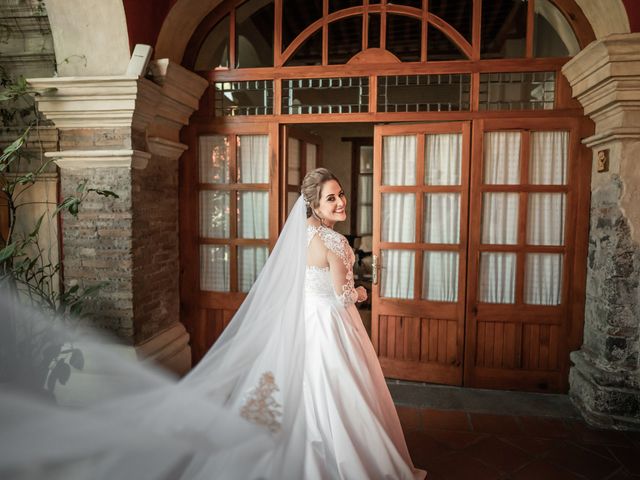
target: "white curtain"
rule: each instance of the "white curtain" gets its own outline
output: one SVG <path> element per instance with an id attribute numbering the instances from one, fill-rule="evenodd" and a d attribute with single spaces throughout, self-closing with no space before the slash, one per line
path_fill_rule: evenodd
<path id="1" fill-rule="evenodd" d="M 491 303 L 515 303 L 515 284 L 516 254 L 504 252 L 484 252 L 481 254 L 480 267 L 479 292 L 480 301 Z"/>
<path id="2" fill-rule="evenodd" d="M 460 193 L 435 193 L 433 194 L 425 194 L 424 215 L 424 241 L 427 243 L 438 243 L 455 244 L 459 243 L 460 209 Z"/>
<path id="3" fill-rule="evenodd" d="M 300 175 L 301 165 L 300 156 L 301 158 L 301 143 L 298 139 L 292 138 L 288 138 L 287 154 L 288 170 L 288 185 L 292 185 L 296 186 L 300 185 L 301 181 Z"/>
<path id="4" fill-rule="evenodd" d="M 415 200 L 415 194 L 411 193 L 386 193 L 382 195 L 381 241 L 386 242 L 415 242 L 415 211 L 416 207 Z"/>
<path id="5" fill-rule="evenodd" d="M 549 305 L 559 305 L 561 301 L 562 269 L 563 254 L 539 254 L 528 254 L 526 258 L 525 275 L 525 296 L 524 300 L 526 304 Z"/>
<path id="6" fill-rule="evenodd" d="M 198 153 L 199 159 L 199 181 L 202 183 L 229 183 L 229 149 L 228 140 L 225 135 L 208 135 L 199 137 Z"/>
<path id="7" fill-rule="evenodd" d="M 306 172 L 312 171 L 316 168 L 317 164 L 317 147 L 315 144 L 307 143 L 306 146 Z"/>
<path id="8" fill-rule="evenodd" d="M 458 298 L 458 278 L 459 256 L 458 252 L 450 252 L 424 251 L 423 272 L 422 298 L 431 301 L 457 302 Z"/>
<path id="9" fill-rule="evenodd" d="M 200 289 L 208 291 L 213 291 L 226 292 L 230 291 L 230 279 L 229 268 L 230 264 L 229 251 L 229 247 L 225 245 L 200 245 Z"/>
<path id="10" fill-rule="evenodd" d="M 382 185 L 416 185 L 416 135 L 402 135 L 400 136 L 385 136 L 383 140 Z"/>
<path id="11" fill-rule="evenodd" d="M 248 292 L 253 284 L 258 275 L 265 263 L 268 255 L 268 247 L 252 247 L 238 246 L 238 274 L 239 290 L 242 292 Z"/>
<path id="12" fill-rule="evenodd" d="M 484 136 L 484 184 L 520 184 L 520 150 L 521 136 L 520 132 L 499 131 L 497 132 L 487 132 Z"/>
<path id="13" fill-rule="evenodd" d="M 560 131 L 542 131 L 531 133 L 531 155 L 529 173 L 530 183 L 534 184 L 551 185 L 564 185 L 567 181 L 568 132 Z"/>
<path id="14" fill-rule="evenodd" d="M 240 135 L 238 138 L 237 160 L 239 172 L 239 179 L 240 183 L 269 183 L 269 142 L 268 135 Z"/>
<path id="15" fill-rule="evenodd" d="M 428 185 L 460 185 L 461 179 L 461 144 L 462 134 L 454 133 L 456 134 L 446 134 L 426 135 L 425 156 L 425 183 Z"/>
<path id="16" fill-rule="evenodd" d="M 487 244 L 517 244 L 519 193 L 492 192 L 483 194 L 482 231 L 482 243 Z"/>
<path id="17" fill-rule="evenodd" d="M 397 250 L 382 250 L 381 255 L 382 268 L 381 269 L 381 296 L 389 298 L 409 299 L 413 299 L 414 295 L 415 254 L 413 251 Z"/>
<path id="18" fill-rule="evenodd" d="M 200 235 L 203 237 L 214 238 L 228 238 L 230 234 L 229 209 L 229 192 L 208 190 L 201 190 L 199 196 Z"/>
<path id="19" fill-rule="evenodd" d="M 260 191 L 244 191 L 238 193 L 238 237 L 243 238 L 265 239 L 268 238 L 269 230 L 268 192 Z"/>
<path id="20" fill-rule="evenodd" d="M 565 213 L 566 205 L 566 194 L 562 193 L 530 193 L 528 199 L 527 243 L 531 245 L 564 245 L 564 240 Z"/>
<path id="21" fill-rule="evenodd" d="M 372 220 L 373 213 L 372 209 L 373 195 L 373 179 L 372 175 L 359 175 L 358 200 L 358 234 L 372 234 Z"/>

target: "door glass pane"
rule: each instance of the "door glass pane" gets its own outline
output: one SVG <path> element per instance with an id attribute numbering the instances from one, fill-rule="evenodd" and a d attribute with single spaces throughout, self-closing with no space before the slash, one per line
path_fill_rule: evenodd
<path id="1" fill-rule="evenodd" d="M 481 302 L 494 303 L 502 303 L 511 304 L 515 302 L 515 286 L 516 254 L 503 252 L 481 252 L 479 287 L 479 298 Z"/>
<path id="2" fill-rule="evenodd" d="M 568 132 L 552 131 L 547 132 L 531 132 L 531 155 L 529 177 L 530 184 L 553 185 L 563 185 L 567 183 Z"/>
<path id="3" fill-rule="evenodd" d="M 225 245 L 200 245 L 200 290 L 226 292 L 230 291 L 229 285 L 230 279 L 229 265 L 230 261 L 229 246 Z"/>
<path id="4" fill-rule="evenodd" d="M 457 302 L 458 296 L 458 278 L 459 256 L 458 252 L 450 252 L 424 251 L 423 264 L 423 275 L 422 298 L 431 301 Z"/>
<path id="5" fill-rule="evenodd" d="M 288 138 L 288 150 L 287 154 L 288 166 L 288 185 L 292 185 L 296 186 L 300 185 L 300 168 L 301 164 L 300 159 L 300 146 L 301 142 L 297 139 L 293 138 Z"/>
<path id="6" fill-rule="evenodd" d="M 217 238 L 228 238 L 230 235 L 230 226 L 229 222 L 230 208 L 230 198 L 228 192 L 214 191 L 205 190 L 199 192 L 200 231 L 200 237 Z"/>
<path id="7" fill-rule="evenodd" d="M 238 287 L 240 292 L 248 292 L 255 281 L 258 275 L 265 263 L 268 255 L 268 247 L 252 247 L 238 246 Z"/>
<path id="8" fill-rule="evenodd" d="M 415 251 L 393 250 L 381 250 L 381 257 L 382 264 L 381 273 L 381 282 L 380 293 L 382 297 L 406 299 L 413 299 L 414 295 Z"/>
<path id="9" fill-rule="evenodd" d="M 425 184 L 430 185 L 460 185 L 461 179 L 461 148 L 462 134 L 437 134 L 435 135 L 426 135 L 425 150 Z"/>
<path id="10" fill-rule="evenodd" d="M 306 171 L 307 173 L 317 168 L 317 147 L 315 144 L 307 143 L 306 146 Z"/>
<path id="11" fill-rule="evenodd" d="M 236 9 L 236 46 L 237 58 L 236 67 L 240 68 L 263 67 L 273 66 L 273 46 L 274 4 L 273 0 L 248 1 Z"/>
<path id="12" fill-rule="evenodd" d="M 482 243 L 487 244 L 518 244 L 518 221 L 519 193 L 514 193 L 496 192 L 496 193 L 483 193 L 482 232 Z"/>
<path id="13" fill-rule="evenodd" d="M 563 245 L 564 241 L 564 231 L 566 200 L 566 194 L 562 193 L 529 193 L 527 228 L 527 243 L 531 245 Z"/>
<path id="14" fill-rule="evenodd" d="M 521 136 L 520 132 L 487 132 L 484 136 L 484 184 L 520 184 L 520 148 Z"/>
<path id="15" fill-rule="evenodd" d="M 300 195 L 296 192 L 288 192 L 287 195 L 287 215 L 290 213 L 293 207 L 299 196 Z"/>
<path id="16" fill-rule="evenodd" d="M 269 146 L 268 135 L 240 135 L 238 138 L 237 157 L 238 171 L 238 178 L 240 183 L 269 183 Z"/>
<path id="17" fill-rule="evenodd" d="M 229 145 L 228 138 L 222 135 L 199 136 L 199 183 L 229 183 Z"/>
<path id="18" fill-rule="evenodd" d="M 575 34 L 569 23 L 562 12 L 548 0 L 536 0 L 534 4 L 534 30 L 533 53 L 535 57 L 563 57 L 576 55 L 580 50 L 580 46 Z"/>
<path id="19" fill-rule="evenodd" d="M 415 194 L 391 193 L 382 194 L 382 211 L 381 226 L 382 224 L 381 239 L 384 242 L 415 242 Z"/>
<path id="20" fill-rule="evenodd" d="M 367 203 L 371 204 L 373 197 L 373 175 L 360 175 L 359 177 L 358 194 L 360 203 Z"/>
<path id="21" fill-rule="evenodd" d="M 372 232 L 372 218 L 373 214 L 371 205 L 360 205 L 358 211 L 358 235 L 370 235 Z"/>
<path id="22" fill-rule="evenodd" d="M 383 139 L 383 150 L 382 185 L 416 185 L 416 135 L 402 135 L 400 136 L 385 136 Z"/>
<path id="23" fill-rule="evenodd" d="M 425 194 L 424 213 L 424 243 L 438 243 L 455 244 L 459 243 L 460 207 L 460 193 L 439 193 L 437 194 Z"/>
<path id="24" fill-rule="evenodd" d="M 269 223 L 268 192 L 247 191 L 249 192 L 238 192 L 238 238 L 259 238 L 264 239 L 268 238 Z"/>
<path id="25" fill-rule="evenodd" d="M 201 70 L 206 71 L 221 67 L 229 67 L 229 36 L 230 18 L 227 13 L 216 25 L 209 33 L 202 44 L 197 56 L 194 67 L 195 72 Z"/>
<path id="26" fill-rule="evenodd" d="M 360 173 L 373 173 L 373 146 L 364 145 L 360 147 Z"/>
<path id="27" fill-rule="evenodd" d="M 487 1 L 482 1 L 481 34 L 481 58 L 485 59 L 496 58 L 503 58 L 524 57 L 526 40 L 528 0 L 506 0 L 501 2 Z"/>
<path id="28" fill-rule="evenodd" d="M 526 304 L 547 305 L 559 305 L 561 302 L 562 268 L 563 254 L 536 254 L 527 254 L 526 258 L 525 273 L 525 285 L 524 300 Z"/>

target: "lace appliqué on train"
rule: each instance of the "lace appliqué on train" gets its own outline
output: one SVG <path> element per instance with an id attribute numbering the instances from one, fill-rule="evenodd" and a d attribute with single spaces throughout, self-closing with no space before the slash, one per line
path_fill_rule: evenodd
<path id="1" fill-rule="evenodd" d="M 249 391 L 246 396 L 246 400 L 240 411 L 240 415 L 249 421 L 258 425 L 266 427 L 272 433 L 277 433 L 281 428 L 280 418 L 282 417 L 281 405 L 274 399 L 273 393 L 280 390 L 275 382 L 274 376 L 272 372 L 264 372 L 261 377 L 258 385 Z"/>

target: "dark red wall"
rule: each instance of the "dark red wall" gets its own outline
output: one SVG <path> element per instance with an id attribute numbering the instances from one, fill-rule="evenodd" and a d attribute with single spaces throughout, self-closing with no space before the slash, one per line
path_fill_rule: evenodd
<path id="1" fill-rule="evenodd" d="M 130 46 L 132 51 L 135 45 L 141 43 L 150 45 L 155 47 L 158 35 L 165 18 L 173 5 L 178 1 L 176 0 L 123 0 L 127 24 Z"/>
<path id="2" fill-rule="evenodd" d="M 631 32 L 640 32 L 640 0 L 623 0 L 627 13 L 629 20 Z"/>

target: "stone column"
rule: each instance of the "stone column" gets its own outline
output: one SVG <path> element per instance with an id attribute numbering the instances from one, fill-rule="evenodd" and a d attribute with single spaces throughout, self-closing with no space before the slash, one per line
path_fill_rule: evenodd
<path id="1" fill-rule="evenodd" d="M 585 112 L 595 123 L 596 133 L 582 142 L 593 150 L 591 209 L 584 336 L 582 349 L 571 354 L 570 397 L 590 423 L 600 426 L 623 429 L 640 429 L 640 284 L 640 34 L 622 34 L 610 36 L 592 43 L 564 66 L 563 71 L 572 86 L 573 94 L 582 104 Z M 598 154 L 608 156 L 608 169 L 598 168 Z"/>
<path id="2" fill-rule="evenodd" d="M 154 360 L 181 375 L 191 368 L 191 359 L 188 335 L 179 320 L 178 158 L 187 147 L 179 142 L 180 129 L 187 123 L 207 85 L 204 79 L 178 65 L 165 60 L 152 61 L 153 79 L 123 76 L 95 77 L 65 77 L 28 80 L 37 89 L 56 88 L 53 92 L 38 98 L 39 110 L 59 128 L 59 151 L 47 153 L 59 165 L 62 195 L 72 194 L 79 182 L 87 178 L 90 187 L 109 189 L 118 194 L 117 200 L 91 196 L 82 206 L 77 219 L 65 214 L 62 227 L 64 279 L 67 286 L 76 283 L 88 285 L 105 280 L 109 282 L 97 295 L 92 314 L 96 326 L 113 332 L 123 341 L 119 347 L 125 355 Z"/>

